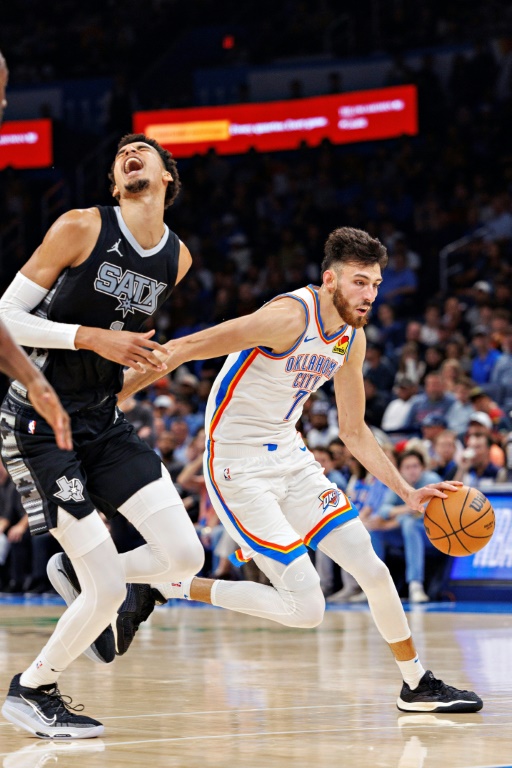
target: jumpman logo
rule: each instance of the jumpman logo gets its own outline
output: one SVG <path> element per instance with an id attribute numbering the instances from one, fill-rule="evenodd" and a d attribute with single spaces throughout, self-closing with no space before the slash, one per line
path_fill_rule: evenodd
<path id="1" fill-rule="evenodd" d="M 113 246 L 109 249 L 107 249 L 107 253 L 113 252 L 117 253 L 121 258 L 124 255 L 120 252 L 119 247 L 119 246 L 121 242 L 121 237 L 117 242 L 113 244 Z"/>

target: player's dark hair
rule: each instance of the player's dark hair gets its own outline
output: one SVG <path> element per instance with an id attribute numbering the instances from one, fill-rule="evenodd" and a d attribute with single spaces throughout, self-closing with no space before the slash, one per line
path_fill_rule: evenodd
<path id="1" fill-rule="evenodd" d="M 143 134 L 127 134 L 120 139 L 117 147 L 116 154 L 127 144 L 138 142 L 143 142 L 153 147 L 158 153 L 166 170 L 170 172 L 172 179 L 167 185 L 165 197 L 165 208 L 170 207 L 178 195 L 181 185 L 176 162 L 169 151 L 164 149 L 157 141 Z M 115 184 L 113 170 L 114 172 L 115 158 L 108 174 L 109 181 L 111 181 L 110 191 L 112 194 Z"/>
<path id="2" fill-rule="evenodd" d="M 369 266 L 379 264 L 383 270 L 389 261 L 386 248 L 377 238 L 373 238 L 365 231 L 350 227 L 341 227 L 330 233 L 324 248 L 324 257 L 321 267 L 322 274 L 327 269 L 349 263 Z"/>
<path id="3" fill-rule="evenodd" d="M 404 451 L 398 454 L 397 459 L 397 466 L 400 470 L 402 464 L 405 459 L 411 456 L 416 457 L 424 468 L 426 464 L 424 455 L 420 451 L 411 448 Z"/>

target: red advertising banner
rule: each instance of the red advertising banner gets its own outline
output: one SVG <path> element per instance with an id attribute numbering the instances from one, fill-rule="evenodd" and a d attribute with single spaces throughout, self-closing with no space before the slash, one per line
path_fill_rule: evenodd
<path id="1" fill-rule="evenodd" d="M 241 154 L 252 148 L 262 151 L 270 151 L 296 149 L 304 140 L 309 146 L 317 146 L 325 138 L 336 144 L 349 143 L 418 134 L 416 87 L 408 85 L 335 95 L 265 103 L 137 112 L 133 120 L 134 130 L 152 137 L 178 157 L 188 157 L 214 148 L 220 154 Z"/>
<path id="2" fill-rule="evenodd" d="M 38 168 L 50 166 L 53 161 L 52 132 L 52 123 L 50 119 L 39 119 L 35 120 L 6 121 L 0 130 L 0 170 L 7 167 L 22 168 Z"/>

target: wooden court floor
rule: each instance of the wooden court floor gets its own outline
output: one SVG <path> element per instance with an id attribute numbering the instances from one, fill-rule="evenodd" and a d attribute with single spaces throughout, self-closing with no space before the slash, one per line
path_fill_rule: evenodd
<path id="1" fill-rule="evenodd" d="M 60 689 L 86 705 L 85 713 L 105 723 L 104 738 L 56 744 L 36 739 L 0 719 L 0 765 L 4 768 L 39 768 L 57 765 L 66 768 L 100 768 L 114 766 L 152 768 L 183 766 L 189 768 L 265 767 L 410 768 L 469 768 L 512 765 L 512 680 L 511 663 L 512 614 L 427 612 L 420 607 L 408 615 L 425 666 L 450 683 L 476 690 L 485 701 L 483 712 L 472 715 L 404 715 L 394 707 L 400 686 L 398 671 L 389 651 L 375 631 L 368 610 L 329 610 L 322 625 L 316 630 L 290 630 L 268 622 L 215 609 L 187 607 L 158 608 L 149 622 L 141 628 L 128 654 L 108 666 L 93 663 L 83 657 L 61 676 Z M 62 606 L 0 605 L 0 684 L 2 700 L 12 675 L 26 667 L 46 640 L 62 610 Z"/>

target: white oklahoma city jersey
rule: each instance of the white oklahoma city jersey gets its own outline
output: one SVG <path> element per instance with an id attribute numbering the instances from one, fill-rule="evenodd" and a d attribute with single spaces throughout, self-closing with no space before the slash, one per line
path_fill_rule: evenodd
<path id="1" fill-rule="evenodd" d="M 206 422 L 209 439 L 221 445 L 267 446 L 270 451 L 291 446 L 296 438 L 295 425 L 301 415 L 304 403 L 315 390 L 331 379 L 347 359 L 356 331 L 347 324 L 330 337 L 325 334 L 320 313 L 318 289 L 311 285 L 275 298 L 291 298 L 301 303 L 305 311 L 305 324 L 304 331 L 292 348 L 280 354 L 273 354 L 268 348 L 258 347 L 229 355 L 212 388 L 206 410 Z"/>

